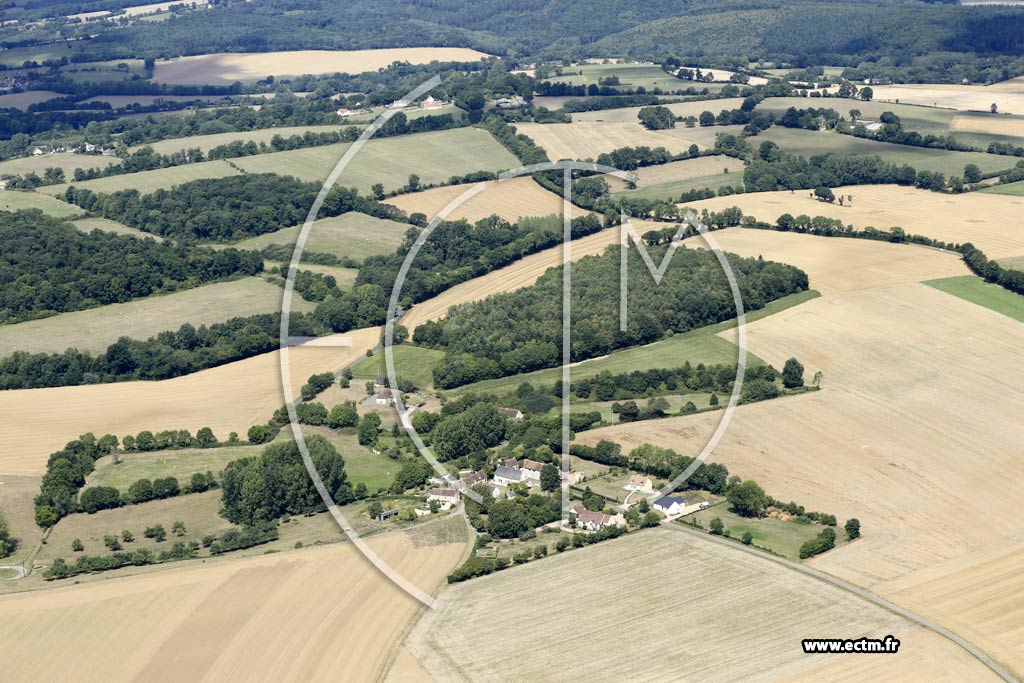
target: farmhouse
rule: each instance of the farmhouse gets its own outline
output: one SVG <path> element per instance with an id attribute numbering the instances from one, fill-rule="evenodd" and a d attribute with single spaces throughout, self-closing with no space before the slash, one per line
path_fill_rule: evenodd
<path id="1" fill-rule="evenodd" d="M 449 105 L 448 103 L 443 101 L 438 100 L 429 95 L 421 103 L 421 109 L 439 109 Z"/>
<path id="2" fill-rule="evenodd" d="M 486 482 L 487 476 L 485 472 L 481 471 L 478 471 L 460 478 L 460 482 L 467 488 Z"/>
<path id="3" fill-rule="evenodd" d="M 507 467 L 503 465 L 497 468 L 494 474 L 493 479 L 494 484 L 501 486 L 508 486 L 514 483 L 519 483 L 523 481 L 523 471 L 517 468 Z"/>
<path id="4" fill-rule="evenodd" d="M 398 99 L 387 105 L 387 109 L 402 109 L 408 107 L 410 103 L 408 100 Z"/>
<path id="5" fill-rule="evenodd" d="M 336 113 L 339 116 L 344 118 L 352 116 L 355 113 L 346 108 L 339 108 Z"/>
<path id="6" fill-rule="evenodd" d="M 576 528 L 585 529 L 589 531 L 597 531 L 608 526 L 622 526 L 626 524 L 623 515 L 610 515 L 585 509 L 582 505 L 578 505 L 573 508 L 573 512 L 577 515 L 575 524 Z"/>
<path id="7" fill-rule="evenodd" d="M 633 491 L 650 492 L 653 490 L 653 485 L 650 478 L 639 474 L 635 474 L 630 477 L 628 482 L 624 487 L 625 490 Z"/>
<path id="8" fill-rule="evenodd" d="M 497 410 L 502 414 L 517 422 L 522 421 L 524 416 L 522 412 L 516 409 L 507 407 L 501 407 Z"/>
<path id="9" fill-rule="evenodd" d="M 397 390 L 392 390 L 388 388 L 384 388 L 377 391 L 374 395 L 374 402 L 379 405 L 394 405 L 396 398 Z"/>
<path id="10" fill-rule="evenodd" d="M 522 468 L 522 474 L 525 479 L 537 482 L 539 482 L 543 463 L 533 461 L 529 459 L 525 459 Z"/>
<path id="11" fill-rule="evenodd" d="M 863 125 L 867 130 L 872 132 L 877 131 L 883 128 L 884 124 L 880 122 L 870 120 L 862 119 L 857 119 L 856 124 L 859 125 Z"/>
<path id="12" fill-rule="evenodd" d="M 437 488 L 433 488 L 427 498 L 427 502 L 437 501 L 441 504 L 441 508 L 446 510 L 457 504 L 459 500 L 459 493 L 457 489 Z"/>
<path id="13" fill-rule="evenodd" d="M 653 505 L 654 509 L 668 515 L 673 515 L 681 513 L 685 506 L 685 500 L 681 497 L 662 496 L 655 501 Z"/>

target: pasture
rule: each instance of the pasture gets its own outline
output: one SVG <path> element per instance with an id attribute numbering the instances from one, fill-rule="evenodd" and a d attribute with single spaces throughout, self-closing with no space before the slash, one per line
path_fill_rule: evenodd
<path id="1" fill-rule="evenodd" d="M 394 366 L 397 378 L 410 380 L 420 387 L 432 387 L 432 368 L 445 354 L 441 351 L 404 344 L 393 346 Z M 385 354 L 382 349 L 371 357 L 365 358 L 352 367 L 354 380 L 366 380 L 387 377 Z"/>
<path id="2" fill-rule="evenodd" d="M 26 91 L 21 93 L 13 93 L 0 95 L 0 109 L 12 109 L 27 110 L 29 106 L 50 100 L 62 96 L 61 93 L 50 91 Z M 4 51 L 4 55 L 12 51 Z"/>
<path id="3" fill-rule="evenodd" d="M 807 157 L 829 153 L 848 155 L 877 155 L 887 162 L 895 164 L 907 164 L 919 171 L 941 172 L 947 176 L 962 175 L 966 164 L 974 163 L 985 173 L 1010 169 L 1016 164 L 1016 158 L 979 152 L 962 152 L 894 144 L 845 135 L 833 132 L 811 131 L 773 126 L 758 136 L 756 140 L 775 142 L 784 152 Z"/>
<path id="4" fill-rule="evenodd" d="M 38 475 L 44 471 L 48 455 L 84 432 L 126 434 L 145 430 L 184 429 L 195 430 L 208 425 L 219 437 L 234 431 L 244 435 L 253 424 L 267 421 L 284 402 L 280 350 L 173 379 L 154 382 L 124 382 L 111 384 L 5 391 L 0 393 L 0 407 L 7 416 L 0 428 L 0 438 L 7 445 L 0 455 L 0 473 L 16 475 Z M 287 350 L 293 396 L 300 388 L 313 373 L 339 370 L 377 344 L 380 332 L 378 328 L 364 328 Z M 328 346 L 330 340 L 350 340 L 351 347 Z"/>
<path id="5" fill-rule="evenodd" d="M 633 146 L 665 147 L 670 153 L 677 154 L 685 151 L 694 144 L 703 149 L 713 146 L 717 133 L 732 132 L 734 127 L 698 127 L 692 128 L 680 127 L 664 130 L 649 131 L 635 120 L 631 122 L 605 122 L 591 121 L 553 124 L 515 123 L 516 131 L 526 135 L 546 151 L 551 160 L 570 159 L 595 159 L 600 155 L 622 147 Z"/>
<path id="6" fill-rule="evenodd" d="M 693 189 L 710 188 L 714 190 L 725 185 L 735 186 L 743 184 L 743 162 L 723 155 L 716 155 L 684 160 L 661 165 L 642 167 L 633 172 L 637 175 L 636 190 L 626 190 L 625 182 L 613 177 L 605 177 L 612 190 L 621 192 L 624 197 L 677 199 L 681 193 Z"/>
<path id="7" fill-rule="evenodd" d="M 146 238 L 162 241 L 162 237 L 150 234 L 136 228 L 130 227 L 109 219 L 103 218 L 82 218 L 70 222 L 76 229 L 87 233 L 97 230 L 123 235 L 132 236 L 145 239 Z"/>
<path id="8" fill-rule="evenodd" d="M 1008 195 L 1018 197 L 1024 197 L 1024 181 L 1015 182 L 983 188 L 980 192 L 991 194 Z"/>
<path id="9" fill-rule="evenodd" d="M 529 216 L 535 217 L 561 215 L 563 204 L 562 198 L 541 186 L 528 175 L 501 181 L 490 181 L 485 183 L 485 189 L 465 201 L 448 215 L 449 220 L 465 219 L 474 222 L 495 214 L 511 222 Z M 415 193 L 399 195 L 385 202 L 405 211 L 407 215 L 418 212 L 423 213 L 430 219 L 436 216 L 451 202 L 473 189 L 475 185 L 464 184 L 436 188 Z M 576 215 L 588 212 L 578 208 Z"/>
<path id="10" fill-rule="evenodd" d="M 90 169 L 95 168 L 104 168 L 120 160 L 116 157 L 68 153 L 59 153 L 36 156 L 19 157 L 0 162 L 0 176 L 7 174 L 16 175 L 24 175 L 30 173 L 35 173 L 41 176 L 47 168 L 56 167 L 62 169 L 69 178 L 76 168 Z"/>
<path id="11" fill-rule="evenodd" d="M 48 215 L 58 218 L 69 218 L 84 215 L 84 211 L 78 207 L 48 195 L 37 192 L 12 190 L 1 190 L 0 195 L 0 211 L 39 210 Z"/>
<path id="12" fill-rule="evenodd" d="M 305 244 L 305 251 L 330 253 L 340 257 L 348 257 L 360 261 L 370 255 L 393 253 L 401 243 L 405 234 L 412 226 L 408 224 L 378 218 L 356 212 L 349 212 L 336 217 L 323 218 L 313 222 Z M 231 246 L 243 249 L 259 249 L 272 244 L 294 245 L 303 226 L 299 225 L 243 240 Z M 303 268 L 312 269 L 307 263 Z"/>
<path id="13" fill-rule="evenodd" d="M 760 112 L 773 113 L 779 118 L 791 107 L 799 109 L 811 107 L 835 109 L 842 117 L 849 119 L 849 112 L 854 109 L 861 111 L 859 119 L 878 121 L 884 112 L 891 112 L 899 116 L 905 129 L 916 131 L 922 134 L 944 135 L 949 132 L 957 116 L 956 112 L 928 106 L 834 98 L 774 97 L 765 99 L 755 108 Z"/>
<path id="14" fill-rule="evenodd" d="M 460 128 L 372 140 L 363 147 L 338 179 L 338 185 L 357 188 L 367 194 L 374 183 L 382 183 L 387 191 L 399 189 L 406 185 L 411 174 L 418 175 L 422 183 L 436 183 L 446 181 L 453 175 L 462 175 L 475 171 L 498 171 L 518 167 L 520 163 L 485 130 L 474 128 Z M 349 144 L 339 144 L 238 158 L 233 162 L 248 173 L 275 173 L 279 175 L 290 175 L 305 181 L 323 182 L 344 154 Z"/>
<path id="15" fill-rule="evenodd" d="M 835 188 L 836 194 L 851 195 L 855 198 L 844 206 L 819 201 L 810 197 L 810 191 L 782 191 L 744 194 L 703 200 L 686 204 L 699 212 L 703 209 L 714 211 L 733 206 L 741 208 L 744 214 L 773 224 L 782 214 L 830 217 L 859 229 L 870 227 L 886 231 L 895 226 L 901 227 L 909 234 L 919 234 L 950 243 L 970 242 L 995 259 L 1024 255 L 1024 233 L 1009 227 L 1018 224 L 1024 201 L 1019 197 L 976 192 L 957 195 L 950 195 L 896 185 L 863 185 Z"/>
<path id="16" fill-rule="evenodd" d="M 145 146 L 151 147 L 155 152 L 166 155 L 188 149 L 199 148 L 205 153 L 213 148 L 235 142 L 241 142 L 270 143 L 275 136 L 286 138 L 296 135 L 302 135 L 307 132 L 314 133 L 336 132 L 349 126 L 335 125 L 318 125 L 316 126 L 287 126 L 244 131 L 191 136 L 182 138 L 172 138 L 130 148 L 130 151 L 135 151 Z"/>
<path id="17" fill-rule="evenodd" d="M 94 192 L 109 193 L 129 189 L 135 189 L 144 194 L 160 189 L 166 189 L 198 179 L 218 178 L 237 175 L 238 171 L 233 168 L 224 160 L 215 160 L 133 173 L 116 175 L 84 181 L 40 187 L 38 191 L 54 196 L 63 194 L 68 186 L 73 185 L 77 188 L 88 189 Z"/>
<path id="18" fill-rule="evenodd" d="M 123 109 L 133 105 L 150 106 L 160 101 L 171 102 L 193 102 L 197 101 L 208 102 L 224 99 L 222 95 L 98 95 L 82 101 L 82 103 L 99 102 L 105 102 L 115 109 Z"/>
<path id="19" fill-rule="evenodd" d="M 194 473 L 212 472 L 218 476 L 228 463 L 246 457 L 258 455 L 265 446 L 253 446 L 246 444 L 205 448 L 125 453 L 120 454 L 120 461 L 115 463 L 112 456 L 104 456 L 96 461 L 96 469 L 87 478 L 86 486 L 111 486 L 125 492 L 131 484 L 142 478 L 151 479 L 174 476 L 183 486 Z M 228 434 L 216 434 L 226 441 Z"/>
<path id="20" fill-rule="evenodd" d="M 278 680 L 371 680 L 380 675 L 400 637 L 423 607 L 370 565 L 352 544 L 344 543 L 243 559 L 216 559 L 153 571 L 127 570 L 137 575 L 10 596 L 0 601 L 0 637 L 6 645 L 5 668 L 13 678 L 144 680 L 267 678 Z M 452 518 L 437 522 L 449 533 L 393 532 L 367 541 L 370 546 L 412 583 L 433 593 L 466 550 L 466 533 L 463 520 Z M 53 655 L 40 659 L 33 650 L 43 636 L 54 648 Z"/>
<path id="21" fill-rule="evenodd" d="M 271 76 L 279 79 L 305 75 L 317 75 L 374 71 L 387 67 L 396 61 L 418 64 L 426 64 L 435 61 L 454 61 L 471 62 L 487 58 L 486 54 L 466 48 L 418 47 L 346 51 L 310 50 L 258 53 L 238 53 L 208 54 L 157 62 L 153 76 L 154 81 L 171 85 L 229 85 L 237 81 L 251 82 Z"/>
<path id="22" fill-rule="evenodd" d="M 743 98 L 720 98 L 713 99 L 661 104 L 673 112 L 675 116 L 685 118 L 689 116 L 697 117 L 705 111 L 710 111 L 715 115 L 724 110 L 738 109 L 743 104 Z M 584 112 L 572 113 L 573 123 L 583 122 L 634 123 L 638 121 L 638 114 L 641 107 L 637 106 Z"/>
<path id="23" fill-rule="evenodd" d="M 697 84 L 677 78 L 667 73 L 657 64 L 646 62 L 640 63 L 585 64 L 563 67 L 562 74 L 549 77 L 546 81 L 566 83 L 573 85 L 598 85 L 600 80 L 617 76 L 620 87 L 633 88 L 643 87 L 650 91 L 657 87 L 665 91 L 683 90 L 692 86 L 699 88 L 704 84 Z"/>
<path id="24" fill-rule="evenodd" d="M 1024 438 L 1024 426 L 1013 416 L 1023 398 L 1024 370 L 1010 360 L 1024 342 L 1024 327 L 1017 321 L 911 280 L 963 267 L 954 256 L 904 246 L 921 260 L 917 268 L 881 248 L 895 245 L 867 243 L 877 251 L 870 262 L 850 251 L 850 241 L 801 235 L 736 231 L 720 238 L 731 251 L 779 259 L 807 270 L 824 297 L 749 325 L 749 349 L 776 366 L 792 355 L 804 362 L 806 378 L 823 371 L 822 391 L 739 407 L 714 457 L 742 476 L 755 479 L 773 496 L 862 521 L 864 537 L 816 559 L 811 564 L 897 601 L 919 584 L 953 597 L 963 572 L 974 572 L 973 590 L 978 597 L 989 591 L 988 582 L 1010 594 L 1017 579 L 992 557 L 1019 543 L 1017 491 L 1024 481 L 1018 445 Z M 664 419 L 644 425 L 617 426 L 580 433 L 579 440 L 589 444 L 603 438 L 621 441 L 626 449 L 647 441 L 690 453 L 701 447 L 718 422 L 714 413 Z M 1018 671 L 1024 663 L 1024 649 L 1014 634 L 1024 611 L 1023 602 L 1007 599 L 999 602 L 1000 619 L 985 621 L 985 608 L 955 617 L 976 644 Z M 949 625 L 951 602 L 914 605 L 923 614 Z M 850 282 L 849 270 L 865 270 L 859 282 Z"/>
<path id="25" fill-rule="evenodd" d="M 16 351 L 60 353 L 70 348 L 99 353 L 124 335 L 134 339 L 145 339 L 164 331 L 177 330 L 182 324 L 209 325 L 235 317 L 281 311 L 283 289 L 256 276 L 209 284 L 172 293 L 89 309 L 64 313 L 40 319 L 0 326 L 0 358 Z M 315 305 L 295 296 L 291 306 L 294 311 L 311 311 Z"/>
<path id="26" fill-rule="evenodd" d="M 981 278 L 973 275 L 925 281 L 928 285 L 952 295 L 992 310 L 1024 323 L 1024 297 L 1009 291 L 995 284 L 986 282 Z"/>
<path id="27" fill-rule="evenodd" d="M 549 680 L 555 672 L 568 672 L 582 680 L 626 680 L 639 675 L 645 679 L 713 683 L 742 680 L 780 680 L 829 663 L 833 657 L 807 658 L 797 645 L 809 632 L 835 638 L 847 632 L 877 636 L 904 633 L 909 627 L 901 618 L 832 586 L 778 567 L 770 561 L 675 530 L 656 529 L 568 552 L 455 585 L 441 596 L 439 608 L 426 614 L 407 639 L 406 648 L 436 681 L 500 681 L 511 669 L 524 680 Z M 938 645 L 929 653 L 946 664 L 984 677 L 984 667 L 961 657 L 954 647 Z M 514 633 L 528 657 L 511 652 L 502 634 Z M 801 619 L 780 619 L 779 614 L 801 614 Z"/>

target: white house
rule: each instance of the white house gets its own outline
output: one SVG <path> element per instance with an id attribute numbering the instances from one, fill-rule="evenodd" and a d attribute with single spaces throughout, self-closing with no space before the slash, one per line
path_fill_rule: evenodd
<path id="1" fill-rule="evenodd" d="M 685 503 L 684 499 L 680 497 L 662 496 L 655 501 L 653 505 L 654 509 L 661 512 L 666 515 L 673 515 L 680 514 L 685 507 Z"/>
<path id="2" fill-rule="evenodd" d="M 32 151 L 32 155 L 35 156 L 40 156 L 44 154 L 43 150 L 39 147 L 35 147 Z"/>
<path id="3" fill-rule="evenodd" d="M 421 108 L 426 109 L 439 109 L 444 107 L 448 105 L 448 103 L 443 101 L 438 100 L 429 95 L 421 102 Z"/>
<path id="4" fill-rule="evenodd" d="M 439 501 L 441 509 L 445 510 L 449 509 L 453 506 L 458 504 L 459 498 L 459 492 L 457 489 L 437 488 L 433 488 L 427 498 L 427 502 L 435 501 Z"/>
<path id="5" fill-rule="evenodd" d="M 402 109 L 408 107 L 410 103 L 408 100 L 398 99 L 387 105 L 387 109 Z"/>
<path id="6" fill-rule="evenodd" d="M 374 402 L 379 405 L 395 405 L 395 395 L 397 394 L 397 390 L 392 390 L 388 388 L 382 388 L 374 394 Z"/>
<path id="7" fill-rule="evenodd" d="M 529 481 L 536 482 L 540 482 L 541 471 L 543 467 L 543 463 L 533 461 L 529 459 L 525 459 L 521 470 L 523 478 Z"/>
<path id="8" fill-rule="evenodd" d="M 521 469 L 509 467 L 502 465 L 497 468 L 493 476 L 493 483 L 500 486 L 508 486 L 514 483 L 519 483 L 523 481 L 523 472 Z"/>
<path id="9" fill-rule="evenodd" d="M 590 531 L 597 531 L 605 527 L 612 526 L 625 526 L 625 518 L 621 515 L 608 515 L 601 512 L 590 511 L 585 509 L 582 505 L 577 505 L 573 510 L 577 516 L 575 526 L 578 528 Z"/>
<path id="10" fill-rule="evenodd" d="M 639 491 L 647 493 L 651 492 L 653 489 L 653 484 L 650 478 L 640 474 L 633 474 L 623 489 L 630 491 Z"/>
<path id="11" fill-rule="evenodd" d="M 344 118 L 352 116 L 355 113 L 346 108 L 339 108 L 336 113 L 339 116 Z"/>

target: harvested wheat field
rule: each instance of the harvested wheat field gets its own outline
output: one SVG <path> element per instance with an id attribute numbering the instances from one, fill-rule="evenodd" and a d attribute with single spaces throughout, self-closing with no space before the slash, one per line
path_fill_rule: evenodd
<path id="1" fill-rule="evenodd" d="M 664 147 L 674 154 L 685 151 L 694 143 L 703 148 L 714 145 L 714 132 L 725 132 L 725 127 L 691 128 L 679 128 L 656 131 L 648 130 L 635 122 L 591 122 L 546 124 L 528 123 L 515 123 L 517 132 L 526 135 L 546 151 L 550 159 L 596 159 L 600 154 L 610 152 L 621 147 L 645 145 L 651 147 Z"/>
<path id="2" fill-rule="evenodd" d="M 314 50 L 256 53 L 232 53 L 191 56 L 157 63 L 154 70 L 153 81 L 176 85 L 229 85 L 237 81 L 252 82 L 272 75 L 276 78 L 341 73 L 360 73 L 385 68 L 397 61 L 419 64 L 425 64 L 435 61 L 478 61 L 489 56 L 484 53 L 465 48 L 426 47 L 344 51 Z"/>
<path id="3" fill-rule="evenodd" d="M 980 133 L 1015 138 L 1024 138 L 1024 116 L 964 114 L 957 114 L 951 123 L 950 130 L 957 132 Z"/>
<path id="4" fill-rule="evenodd" d="M 992 556 L 1019 545 L 1024 526 L 1017 513 L 1024 472 L 1018 445 L 1024 441 L 1024 425 L 1015 417 L 1024 398 L 1024 369 L 1014 360 L 1024 346 L 1024 324 L 921 284 L 905 282 L 907 263 L 886 258 L 880 249 L 873 268 L 850 288 L 839 287 L 851 279 L 844 273 L 829 274 L 814 250 L 799 244 L 828 243 L 818 249 L 834 249 L 833 270 L 862 270 L 863 259 L 843 260 L 847 240 L 769 233 L 759 237 L 794 238 L 788 258 L 783 247 L 764 255 L 807 269 L 812 285 L 826 295 L 748 325 L 749 350 L 779 368 L 790 355 L 803 361 L 808 379 L 818 370 L 824 373 L 821 392 L 740 407 L 711 459 L 725 463 L 731 471 L 757 480 L 773 496 L 862 521 L 865 537 L 814 560 L 816 566 L 909 606 L 964 635 L 1003 663 L 1024 670 L 1024 643 L 1016 626 L 1024 617 L 1024 601 L 1017 599 L 1016 575 L 1005 567 L 1021 561 L 1016 555 Z M 690 453 L 700 449 L 721 416 L 710 414 L 584 432 L 578 439 L 589 444 L 606 437 L 631 447 L 649 441 Z M 758 241 L 744 248 L 742 230 L 721 236 L 724 247 L 751 257 L 765 251 Z M 978 600 L 971 610 L 960 610 L 956 590 L 965 590 L 964 581 Z M 956 261 L 953 256 L 904 245 L 905 250 Z M 875 286 L 863 278 L 877 272 Z M 896 272 L 886 276 L 883 265 Z"/>
<path id="5" fill-rule="evenodd" d="M 686 186 L 687 181 L 700 181 L 724 174 L 737 174 L 745 168 L 743 162 L 724 155 L 714 155 L 694 158 L 657 165 L 638 168 L 634 171 L 638 190 L 653 189 L 662 187 L 669 188 Z M 612 176 L 604 176 L 613 192 L 625 190 L 626 182 Z M 737 175 L 736 180 L 742 185 L 742 176 Z"/>
<path id="6" fill-rule="evenodd" d="M 284 403 L 279 350 L 178 378 L 154 382 L 125 382 L 109 384 L 5 391 L 0 392 L 0 408 L 6 417 L 0 428 L 0 440 L 6 445 L 0 455 L 0 474 L 32 475 L 44 473 L 47 456 L 84 432 L 126 434 L 143 430 L 184 429 L 195 430 L 208 425 L 217 435 L 235 431 L 243 435 L 253 424 L 264 422 Z M 292 388 L 295 395 L 311 374 L 331 370 L 339 370 L 378 344 L 380 328 L 365 328 L 323 339 L 328 340 L 350 339 L 351 347 L 329 347 L 322 341 L 288 349 Z"/>
<path id="7" fill-rule="evenodd" d="M 669 529 L 656 529 L 576 550 L 459 584 L 441 595 L 438 609 L 425 615 L 407 638 L 406 648 L 437 681 L 561 680 L 570 670 L 574 680 L 666 680 L 709 683 L 741 681 L 773 681 L 840 660 L 836 656 L 803 654 L 799 642 L 803 637 L 904 636 L 918 643 L 918 635 L 907 621 L 852 594 L 747 553 Z M 993 680 L 985 668 L 945 640 L 930 642 L 929 659 L 973 680 Z M 516 633 L 516 647 L 509 647 L 509 633 Z"/>
<path id="8" fill-rule="evenodd" d="M 467 282 L 457 285 L 426 301 L 415 305 L 403 316 L 401 322 L 411 331 L 424 322 L 443 318 L 451 306 L 483 299 L 494 294 L 513 291 L 532 284 L 548 269 L 562 264 L 564 256 L 563 247 L 559 245 L 523 258 L 507 266 Z M 603 253 L 607 246 L 620 243 L 621 234 L 618 226 L 602 230 L 586 237 L 574 239 L 571 246 L 571 259 L 576 260 L 585 256 Z M 633 220 L 635 230 L 642 234 L 650 222 Z"/>
<path id="9" fill-rule="evenodd" d="M 449 220 L 465 219 L 474 222 L 493 215 L 512 221 L 529 216 L 561 215 L 563 201 L 561 197 L 542 187 L 528 175 L 501 181 L 490 181 L 482 184 L 484 189 L 467 200 L 447 216 Z M 451 202 L 468 192 L 473 191 L 479 184 L 440 187 L 415 193 L 404 194 L 384 201 L 410 214 L 418 212 L 426 214 L 428 220 L 433 218 Z M 577 215 L 590 212 L 577 208 Z"/>
<path id="10" fill-rule="evenodd" d="M 819 201 L 810 197 L 808 191 L 783 191 L 743 194 L 692 202 L 684 205 L 693 209 L 715 211 L 734 206 L 741 208 L 744 214 L 768 222 L 775 222 L 782 214 L 822 216 L 838 219 L 859 229 L 870 227 L 888 231 L 893 226 L 902 227 L 907 233 L 918 234 L 952 243 L 970 242 L 995 259 L 1024 255 L 1024 198 L 987 193 L 969 193 L 955 196 L 894 185 L 866 185 L 835 188 L 836 195 L 853 195 L 854 201 L 844 206 Z"/>
<path id="11" fill-rule="evenodd" d="M 996 104 L 999 113 L 1024 114 L 1024 82 L 1019 78 L 987 86 L 928 84 L 879 85 L 873 86 L 875 100 L 897 101 L 901 103 L 933 106 L 964 111 L 990 111 L 991 104 Z"/>
<path id="12" fill-rule="evenodd" d="M 47 680 L 162 681 L 193 680 L 243 681 L 372 680 L 382 673 L 400 636 L 423 606 L 384 577 L 349 543 L 240 560 L 224 560 L 38 592 L 0 597 L 0 640 L 3 644 L 5 673 L 15 680 Z M 429 535 L 424 528 L 411 533 L 397 532 L 367 541 L 369 545 L 411 582 L 432 593 L 464 554 L 466 534 L 463 520 L 452 518 L 450 533 Z M 41 641 L 50 644 L 50 655 L 41 658 L 34 649 Z"/>

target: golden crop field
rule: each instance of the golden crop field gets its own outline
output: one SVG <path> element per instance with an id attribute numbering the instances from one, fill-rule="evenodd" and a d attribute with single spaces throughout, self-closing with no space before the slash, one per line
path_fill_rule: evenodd
<path id="1" fill-rule="evenodd" d="M 1024 198 L 987 193 L 973 193 L 950 195 L 894 185 L 865 185 L 835 188 L 836 195 L 853 195 L 854 201 L 843 206 L 819 201 L 810 197 L 809 191 L 784 191 L 744 194 L 710 199 L 685 204 L 699 211 L 705 208 L 712 211 L 734 206 L 741 208 L 745 214 L 767 222 L 774 222 L 783 214 L 831 217 L 860 229 L 871 226 L 883 231 L 899 225 L 907 232 L 955 243 L 971 242 L 993 259 L 1024 255 L 1024 231 L 1011 227 L 1019 223 L 1024 206 Z"/>
<path id="2" fill-rule="evenodd" d="M 661 165 L 642 167 L 633 171 L 637 178 L 636 185 L 638 190 L 655 189 L 662 186 L 669 187 L 689 181 L 704 179 L 728 173 L 738 173 L 745 167 L 742 161 L 723 155 L 715 155 L 677 161 Z M 605 177 L 613 192 L 626 189 L 626 182 L 612 176 Z M 742 177 L 737 180 L 742 184 Z"/>
<path id="3" fill-rule="evenodd" d="M 380 574 L 351 544 L 345 543 L 252 558 L 211 560 L 121 578 L 0 597 L 0 642 L 4 643 L 5 674 L 13 679 L 146 681 L 207 680 L 372 680 L 382 674 L 399 639 L 423 606 Z M 464 521 L 456 518 L 440 523 L 454 525 L 450 534 L 427 538 L 424 529 L 410 533 L 396 532 L 368 540 L 370 546 L 417 587 L 433 593 L 466 551 Z M 36 648 L 41 641 L 49 644 L 49 654 L 41 658 Z"/>
<path id="4" fill-rule="evenodd" d="M 1017 445 L 1024 440 L 1024 426 L 1014 416 L 1024 397 L 1024 369 L 1005 361 L 1024 345 L 1024 328 L 1020 322 L 910 280 L 961 265 L 955 256 L 911 246 L 897 247 L 921 255 L 922 262 L 912 274 L 906 260 L 891 258 L 891 245 L 864 242 L 879 249 L 873 259 L 851 253 L 847 239 L 730 230 L 719 238 L 725 248 L 751 257 L 760 254 L 804 268 L 824 296 L 748 325 L 749 350 L 779 368 L 791 355 L 804 363 L 808 381 L 817 370 L 824 373 L 821 392 L 739 407 L 713 457 L 734 472 L 759 481 L 772 496 L 863 522 L 863 539 L 816 558 L 813 565 L 908 606 L 956 630 L 1009 666 L 1024 669 L 1024 645 L 1016 627 L 1024 616 L 1024 601 L 1013 599 L 1019 579 L 1006 568 L 1022 561 L 1008 550 L 1019 547 L 1024 524 L 1016 513 L 1024 472 Z M 622 442 L 627 449 L 647 441 L 689 453 L 702 447 L 721 416 L 709 414 L 583 432 L 578 440 L 591 444 L 604 437 Z M 964 610 L 971 598 L 954 595 L 960 589 L 972 591 L 977 603 Z M 997 604 L 979 602 L 998 591 L 1003 598 Z M 860 281 L 852 281 L 846 271 L 863 271 Z M 766 243 L 782 237 L 774 250 Z M 993 621 L 993 608 L 1003 616 Z"/>
<path id="5" fill-rule="evenodd" d="M 980 133 L 1018 138 L 1024 138 L 1024 116 L 990 116 L 958 114 L 951 123 L 950 129 L 955 132 Z"/>
<path id="6" fill-rule="evenodd" d="M 0 427 L 0 439 L 6 445 L 0 455 L 0 474 L 34 475 L 43 473 L 49 455 L 82 433 L 125 435 L 143 430 L 188 429 L 194 431 L 207 425 L 219 436 L 234 431 L 243 436 L 251 425 L 267 421 L 284 402 L 279 350 L 174 379 L 152 382 L 125 382 L 109 384 L 5 391 L 0 393 L 0 407 L 7 416 Z M 352 345 L 346 348 L 314 343 L 288 349 L 291 384 L 295 395 L 311 374 L 331 370 L 336 371 L 377 345 L 380 328 L 364 328 L 326 339 L 350 339 Z"/>
<path id="7" fill-rule="evenodd" d="M 339 216 L 319 219 L 312 223 L 304 248 L 305 252 L 324 252 L 360 260 L 369 255 L 393 253 L 401 243 L 406 233 L 411 228 L 409 224 L 378 218 L 356 212 L 349 212 Z M 297 225 L 247 239 L 231 245 L 240 249 L 259 249 L 272 244 L 294 245 L 303 226 Z M 309 264 L 303 264 L 305 269 L 311 269 Z"/>
<path id="8" fill-rule="evenodd" d="M 178 85 L 229 85 L 237 81 L 248 82 L 259 80 L 271 75 L 278 78 L 339 73 L 359 73 L 384 68 L 396 61 L 424 64 L 434 61 L 476 61 L 489 57 L 484 53 L 465 48 L 418 47 L 344 51 L 310 50 L 258 53 L 238 53 L 208 54 L 157 62 L 152 80 L 162 83 Z"/>
<path id="9" fill-rule="evenodd" d="M 676 128 L 656 131 L 648 130 L 635 121 L 629 122 L 604 122 L 592 121 L 548 124 L 526 123 L 515 123 L 516 131 L 526 135 L 546 151 L 552 161 L 563 159 L 595 159 L 600 155 L 625 146 L 636 146 L 663 147 L 673 154 L 685 151 L 694 143 L 702 148 L 713 147 L 715 134 L 725 132 L 734 132 L 732 127 Z"/>
<path id="10" fill-rule="evenodd" d="M 143 340 L 164 331 L 178 329 L 182 324 L 209 325 L 234 317 L 281 311 L 283 289 L 256 276 L 237 280 L 210 284 L 169 294 L 138 299 L 128 302 L 69 312 L 35 320 L 0 326 L 0 358 L 16 351 L 60 353 L 69 348 L 76 348 L 82 351 L 101 352 L 122 336 Z M 295 295 L 291 308 L 296 311 L 310 311 L 316 306 Z"/>
<path id="11" fill-rule="evenodd" d="M 574 680 L 667 680 L 705 683 L 784 680 L 843 658 L 804 655 L 798 642 L 805 637 L 842 637 L 846 634 L 904 637 L 919 643 L 920 633 L 902 618 L 833 586 L 775 565 L 770 561 L 671 529 L 655 529 L 565 553 L 455 585 L 440 596 L 439 608 L 423 616 L 406 641 L 406 649 L 436 681 L 557 680 L 570 674 Z M 945 640 L 928 641 L 929 659 L 973 680 L 992 680 L 986 669 Z M 848 658 L 860 660 L 860 666 L 871 667 L 870 657 Z M 923 674 L 900 680 L 931 681 Z M 908 647 L 916 663 L 922 656 Z M 516 633 L 514 647 L 506 635 Z M 903 654 L 883 656 L 897 661 Z"/>
<path id="12" fill-rule="evenodd" d="M 538 185 L 529 175 L 502 181 L 486 181 L 484 190 L 467 200 L 447 216 L 449 220 L 465 219 L 474 222 L 495 214 L 511 222 L 527 216 L 561 215 L 563 198 Z M 451 202 L 473 189 L 476 185 L 456 185 L 436 188 L 419 192 L 400 195 L 384 201 L 410 214 L 420 212 L 426 214 L 428 220 L 434 217 Z M 578 215 L 589 212 L 577 208 Z"/>
<path id="13" fill-rule="evenodd" d="M 875 100 L 897 101 L 901 103 L 933 106 L 964 111 L 990 111 L 991 104 L 996 104 L 999 113 L 1024 114 L 1024 82 L 1019 78 L 987 86 L 967 85 L 922 84 L 880 85 L 873 86 Z"/>

